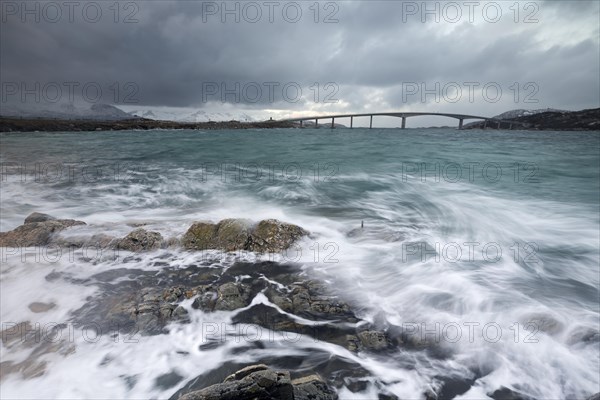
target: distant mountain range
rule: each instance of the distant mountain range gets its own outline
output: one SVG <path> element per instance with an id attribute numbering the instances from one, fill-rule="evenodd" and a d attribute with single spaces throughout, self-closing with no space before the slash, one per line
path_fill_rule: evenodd
<path id="1" fill-rule="evenodd" d="M 539 109 L 533 110 L 519 109 L 511 110 L 495 116 L 492 118 L 501 119 L 512 119 L 527 116 L 533 115 L 546 112 L 568 112 L 570 111 L 548 108 L 546 109 Z"/>
<path id="2" fill-rule="evenodd" d="M 205 129 L 216 127 L 215 123 L 219 123 L 218 127 L 238 128 L 259 126 L 261 120 L 244 113 L 212 112 L 202 110 L 186 112 L 155 109 L 145 109 L 126 112 L 117 107 L 106 104 L 80 105 L 70 104 L 34 104 L 1 105 L 0 118 L 23 120 L 19 123 L 12 122 L 4 128 L 8 130 L 29 130 L 26 120 L 32 120 L 31 128 L 44 130 L 44 124 L 38 120 L 56 121 L 46 127 L 52 131 L 53 127 L 70 130 L 80 130 L 76 121 L 117 122 L 126 122 L 126 124 L 113 124 L 113 129 L 126 129 L 130 127 L 136 129 L 175 128 L 175 127 Z M 600 109 L 595 109 L 576 111 L 568 111 L 547 108 L 534 110 L 518 109 L 508 111 L 494 117 L 487 121 L 476 121 L 464 125 L 464 129 L 515 129 L 538 130 L 600 130 Z M 303 127 L 314 127 L 313 121 L 304 121 Z M 319 128 L 331 128 L 330 123 L 319 123 Z M 289 123 L 288 127 L 299 127 L 299 123 Z M 336 123 L 335 128 L 344 128 L 344 125 Z M 273 127 L 276 121 L 271 121 L 269 127 Z M 64 120 L 67 125 L 57 123 Z M 109 125 L 100 128 L 112 127 Z"/>
<path id="3" fill-rule="evenodd" d="M 231 121 L 233 120 L 243 122 L 253 122 L 257 120 L 246 113 L 212 112 L 209 112 L 202 110 L 190 113 L 181 113 L 168 111 L 150 110 L 135 110 L 128 113 L 131 117 L 138 117 L 156 120 L 168 121 L 187 122 L 210 122 Z"/>
<path id="4" fill-rule="evenodd" d="M 218 122 L 227 121 L 254 122 L 259 120 L 245 113 L 215 112 L 208 112 L 203 110 L 187 113 L 146 109 L 137 110 L 126 112 L 115 106 L 107 104 L 92 104 L 76 105 L 72 103 L 29 103 L 25 104 L 17 103 L 15 104 L 2 104 L 0 108 L 0 116 L 6 117 L 35 118 L 72 120 L 99 120 L 114 121 L 144 118 L 159 121 L 168 121 L 197 123 L 202 122 Z"/>
<path id="5" fill-rule="evenodd" d="M 65 120 L 93 120 L 116 121 L 121 120 L 134 119 L 135 117 L 112 105 L 98 103 L 94 104 L 76 105 L 72 103 L 29 103 L 25 104 L 2 104 L 0 111 L 0 116 L 7 117 L 32 118 L 58 119 Z"/>

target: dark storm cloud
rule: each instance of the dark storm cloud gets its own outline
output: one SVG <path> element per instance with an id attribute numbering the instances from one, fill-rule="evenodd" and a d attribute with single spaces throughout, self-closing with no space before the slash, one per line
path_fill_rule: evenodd
<path id="1" fill-rule="evenodd" d="M 480 99 L 466 106 L 484 109 L 491 107 L 534 108 L 545 106 L 570 108 L 597 107 L 599 102 L 598 2 L 537 2 L 536 23 L 524 24 L 523 20 L 530 10 L 521 8 L 517 23 L 508 3 L 502 3 L 503 18 L 496 24 L 483 19 L 480 6 L 475 12 L 473 23 L 467 20 L 466 7 L 461 7 L 463 15 L 455 24 L 443 20 L 454 15 L 441 15 L 438 24 L 430 14 L 423 24 L 421 13 L 409 7 L 423 7 L 423 2 L 356 2 L 320 3 L 316 23 L 313 2 L 299 3 L 303 14 L 298 22 L 293 23 L 294 7 L 285 16 L 282 9 L 291 2 L 274 2 L 272 17 L 265 2 L 257 2 L 263 15 L 255 23 L 249 22 L 255 15 L 253 8 L 242 10 L 248 2 L 238 2 L 240 20 L 236 23 L 234 14 L 223 15 L 222 6 L 233 10 L 237 2 L 204 2 L 138 1 L 120 3 L 119 15 L 115 14 L 112 2 L 98 2 L 103 13 L 98 22 L 92 23 L 82 16 L 83 2 L 75 9 L 73 21 L 69 21 L 65 7 L 59 22 L 51 23 L 42 13 L 40 23 L 34 22 L 34 16 L 6 6 L 13 3 L 22 8 L 24 2 L 3 2 L 0 59 L 4 97 L 9 83 L 78 83 L 77 94 L 85 83 L 98 82 L 103 89 L 103 102 L 123 104 L 132 99 L 141 105 L 199 107 L 207 100 L 221 101 L 221 86 L 215 95 L 207 95 L 207 90 L 222 84 L 230 90 L 255 82 L 262 88 L 263 97 L 255 101 L 253 87 L 238 100 L 249 107 L 301 109 L 314 106 L 314 93 L 308 88 L 316 82 L 321 86 L 318 101 L 324 101 L 323 85 L 334 81 L 338 90 L 334 96 L 341 103 L 330 106 L 349 111 L 359 111 L 367 107 L 399 108 L 422 103 L 421 95 L 406 96 L 406 85 L 415 83 L 431 87 L 463 82 L 498 83 L 507 94 L 497 105 Z M 537 104 L 510 104 L 509 86 L 533 82 L 538 85 Z M 296 103 L 284 102 L 281 85 L 296 82 L 303 87 L 304 98 Z M 426 7 L 442 10 L 445 3 L 429 2 Z M 41 14 L 45 3 L 27 2 L 30 10 L 38 3 Z M 268 98 L 272 81 L 280 84 L 272 90 L 274 99 Z M 226 101 L 236 102 L 235 95 L 226 95 Z M 128 16 L 138 22 L 123 23 Z M 323 23 L 328 16 L 333 23 Z M 447 102 L 444 107 L 457 106 Z"/>

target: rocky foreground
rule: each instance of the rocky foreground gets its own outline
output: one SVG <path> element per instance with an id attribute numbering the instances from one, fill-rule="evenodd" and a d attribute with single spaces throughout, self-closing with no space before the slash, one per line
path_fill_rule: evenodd
<path id="1" fill-rule="evenodd" d="M 207 371 L 181 386 L 183 378 L 174 372 L 158 378 L 156 384 L 162 388 L 181 387 L 170 400 L 277 400 L 333 400 L 338 398 L 338 390 L 345 388 L 353 392 L 363 391 L 371 385 L 378 389 L 378 399 L 399 399 L 385 390 L 386 383 L 352 359 L 357 356 L 393 358 L 401 353 L 426 351 L 436 358 L 451 357 L 452 350 L 441 343 L 405 331 L 381 318 L 371 322 L 362 319 L 363 307 L 346 298 L 325 282 L 311 278 L 298 264 L 267 261 L 249 262 L 239 260 L 228 266 L 206 257 L 184 266 L 171 267 L 169 261 L 177 258 L 178 251 L 198 252 L 207 249 L 217 249 L 227 252 L 240 250 L 261 253 L 284 251 L 310 233 L 298 226 L 272 219 L 257 222 L 241 219 L 226 219 L 216 223 L 194 222 L 182 237 L 164 239 L 160 233 L 138 228 L 121 238 L 99 235 L 86 238 L 61 233 L 84 226 L 86 222 L 70 219 L 59 219 L 46 214 L 34 213 L 25 218 L 24 224 L 11 231 L 0 233 L 0 247 L 59 246 L 94 246 L 125 251 L 122 268 L 107 270 L 81 281 L 65 273 L 51 272 L 44 278 L 49 281 L 63 279 L 75 284 L 99 286 L 100 292 L 82 307 L 72 312 L 70 322 L 77 327 L 94 326 L 102 333 L 119 331 L 124 334 L 148 336 L 165 333 L 176 324 L 183 326 L 192 322 L 195 309 L 207 314 L 226 311 L 232 312 L 231 323 L 237 326 L 252 326 L 292 338 L 303 338 L 336 345 L 340 353 L 334 354 L 315 346 L 307 355 L 289 356 L 264 356 L 252 363 L 225 362 L 215 370 Z M 2 346 L 9 349 L 19 345 L 30 350 L 30 357 L 18 363 L 3 361 L 0 377 L 16 373 L 28 378 L 43 375 L 49 366 L 41 359 L 49 352 L 70 356 L 76 349 L 66 340 L 52 343 L 30 339 L 20 340 L 33 324 L 23 320 L 16 330 L 2 331 Z M 427 399 L 449 399 L 466 392 L 486 372 L 474 367 L 471 380 L 451 379 L 440 375 L 423 397 Z M 208 351 L 225 346 L 227 341 L 222 335 L 206 335 L 198 350 Z M 501 388 L 488 395 L 494 399 L 531 400 L 515 390 Z M 265 344 L 259 340 L 249 340 L 235 352 L 259 352 Z M 50 310 L 54 304 L 33 303 L 28 306 L 34 313 Z M 127 266 L 141 262 L 152 262 L 159 270 L 142 270 Z M 144 258 L 144 253 L 161 249 L 154 258 Z M 109 367 L 111 359 L 103 360 Z M 135 377 L 124 376 L 128 382 Z"/>

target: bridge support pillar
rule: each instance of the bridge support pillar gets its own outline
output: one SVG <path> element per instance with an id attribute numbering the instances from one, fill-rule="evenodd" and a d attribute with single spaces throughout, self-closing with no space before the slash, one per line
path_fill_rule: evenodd
<path id="1" fill-rule="evenodd" d="M 300 120 L 300 126 L 302 129 L 303 125 L 303 120 Z"/>
<path id="2" fill-rule="evenodd" d="M 459 119 L 459 125 L 458 129 L 461 130 L 463 129 L 463 119 Z"/>
<path id="3" fill-rule="evenodd" d="M 373 115 L 371 115 L 370 118 L 370 129 L 372 129 Z"/>
<path id="4" fill-rule="evenodd" d="M 487 120 L 484 120 L 484 124 L 483 129 L 486 129 L 487 127 Z"/>
<path id="5" fill-rule="evenodd" d="M 404 129 L 405 129 L 406 125 L 406 117 L 402 117 L 402 123 L 401 128 Z"/>
<path id="6" fill-rule="evenodd" d="M 335 118 L 332 118 L 331 125 L 331 129 L 334 129 L 334 122 Z"/>
<path id="7" fill-rule="evenodd" d="M 353 118 L 351 115 L 350 120 L 350 127 L 352 130 L 353 126 Z"/>
<path id="8" fill-rule="evenodd" d="M 315 127 L 318 127 L 318 119 L 315 119 Z"/>

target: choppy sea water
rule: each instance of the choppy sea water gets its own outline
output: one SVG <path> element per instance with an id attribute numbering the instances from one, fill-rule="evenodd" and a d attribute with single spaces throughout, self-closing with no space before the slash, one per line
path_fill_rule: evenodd
<path id="1" fill-rule="evenodd" d="M 0 277 L 2 330 L 30 321 L 32 336 L 39 335 L 38 346 L 2 344 L 2 362 L 23 366 L 16 372 L 3 363 L 2 398 L 168 398 L 196 377 L 230 362 L 249 364 L 258 361 L 336 356 L 365 368 L 373 379 L 359 388 L 339 387 L 340 399 L 374 398 L 383 385 L 386 391 L 403 399 L 418 399 L 445 380 L 469 383 L 456 398 L 480 399 L 504 387 L 541 399 L 581 399 L 600 391 L 600 269 L 599 264 L 600 132 L 459 131 L 450 129 L 307 129 L 301 130 L 181 131 L 1 134 L 1 232 L 15 228 L 33 211 L 86 221 L 88 226 L 73 229 L 76 234 L 104 233 L 122 237 L 140 223 L 169 237 L 182 235 L 193 221 L 218 221 L 225 218 L 275 218 L 302 226 L 312 233 L 293 254 L 278 255 L 278 260 L 298 264 L 311 276 L 325 281 L 359 306 L 362 320 L 392 324 L 444 350 L 401 349 L 385 354 L 353 353 L 331 343 L 302 337 L 291 340 L 275 335 L 245 337 L 231 322 L 234 312 L 203 313 L 190 308 L 191 324 L 170 324 L 168 334 L 126 337 L 103 332 L 99 336 L 71 323 L 73 313 L 104 289 L 94 277 L 103 272 L 123 280 L 122 269 L 156 272 L 162 268 L 183 269 L 205 255 L 162 249 L 133 258 L 67 255 L 52 257 L 37 249 L 3 251 Z M 208 325 L 223 327 L 220 347 L 205 346 Z M 225 268 L 237 258 L 252 261 L 262 257 L 253 254 L 215 255 Z M 52 347 L 47 328 L 60 323 L 61 345 Z M 55 305 L 45 312 L 30 306 L 34 302 Z M 248 341 L 261 343 L 249 350 Z"/>

